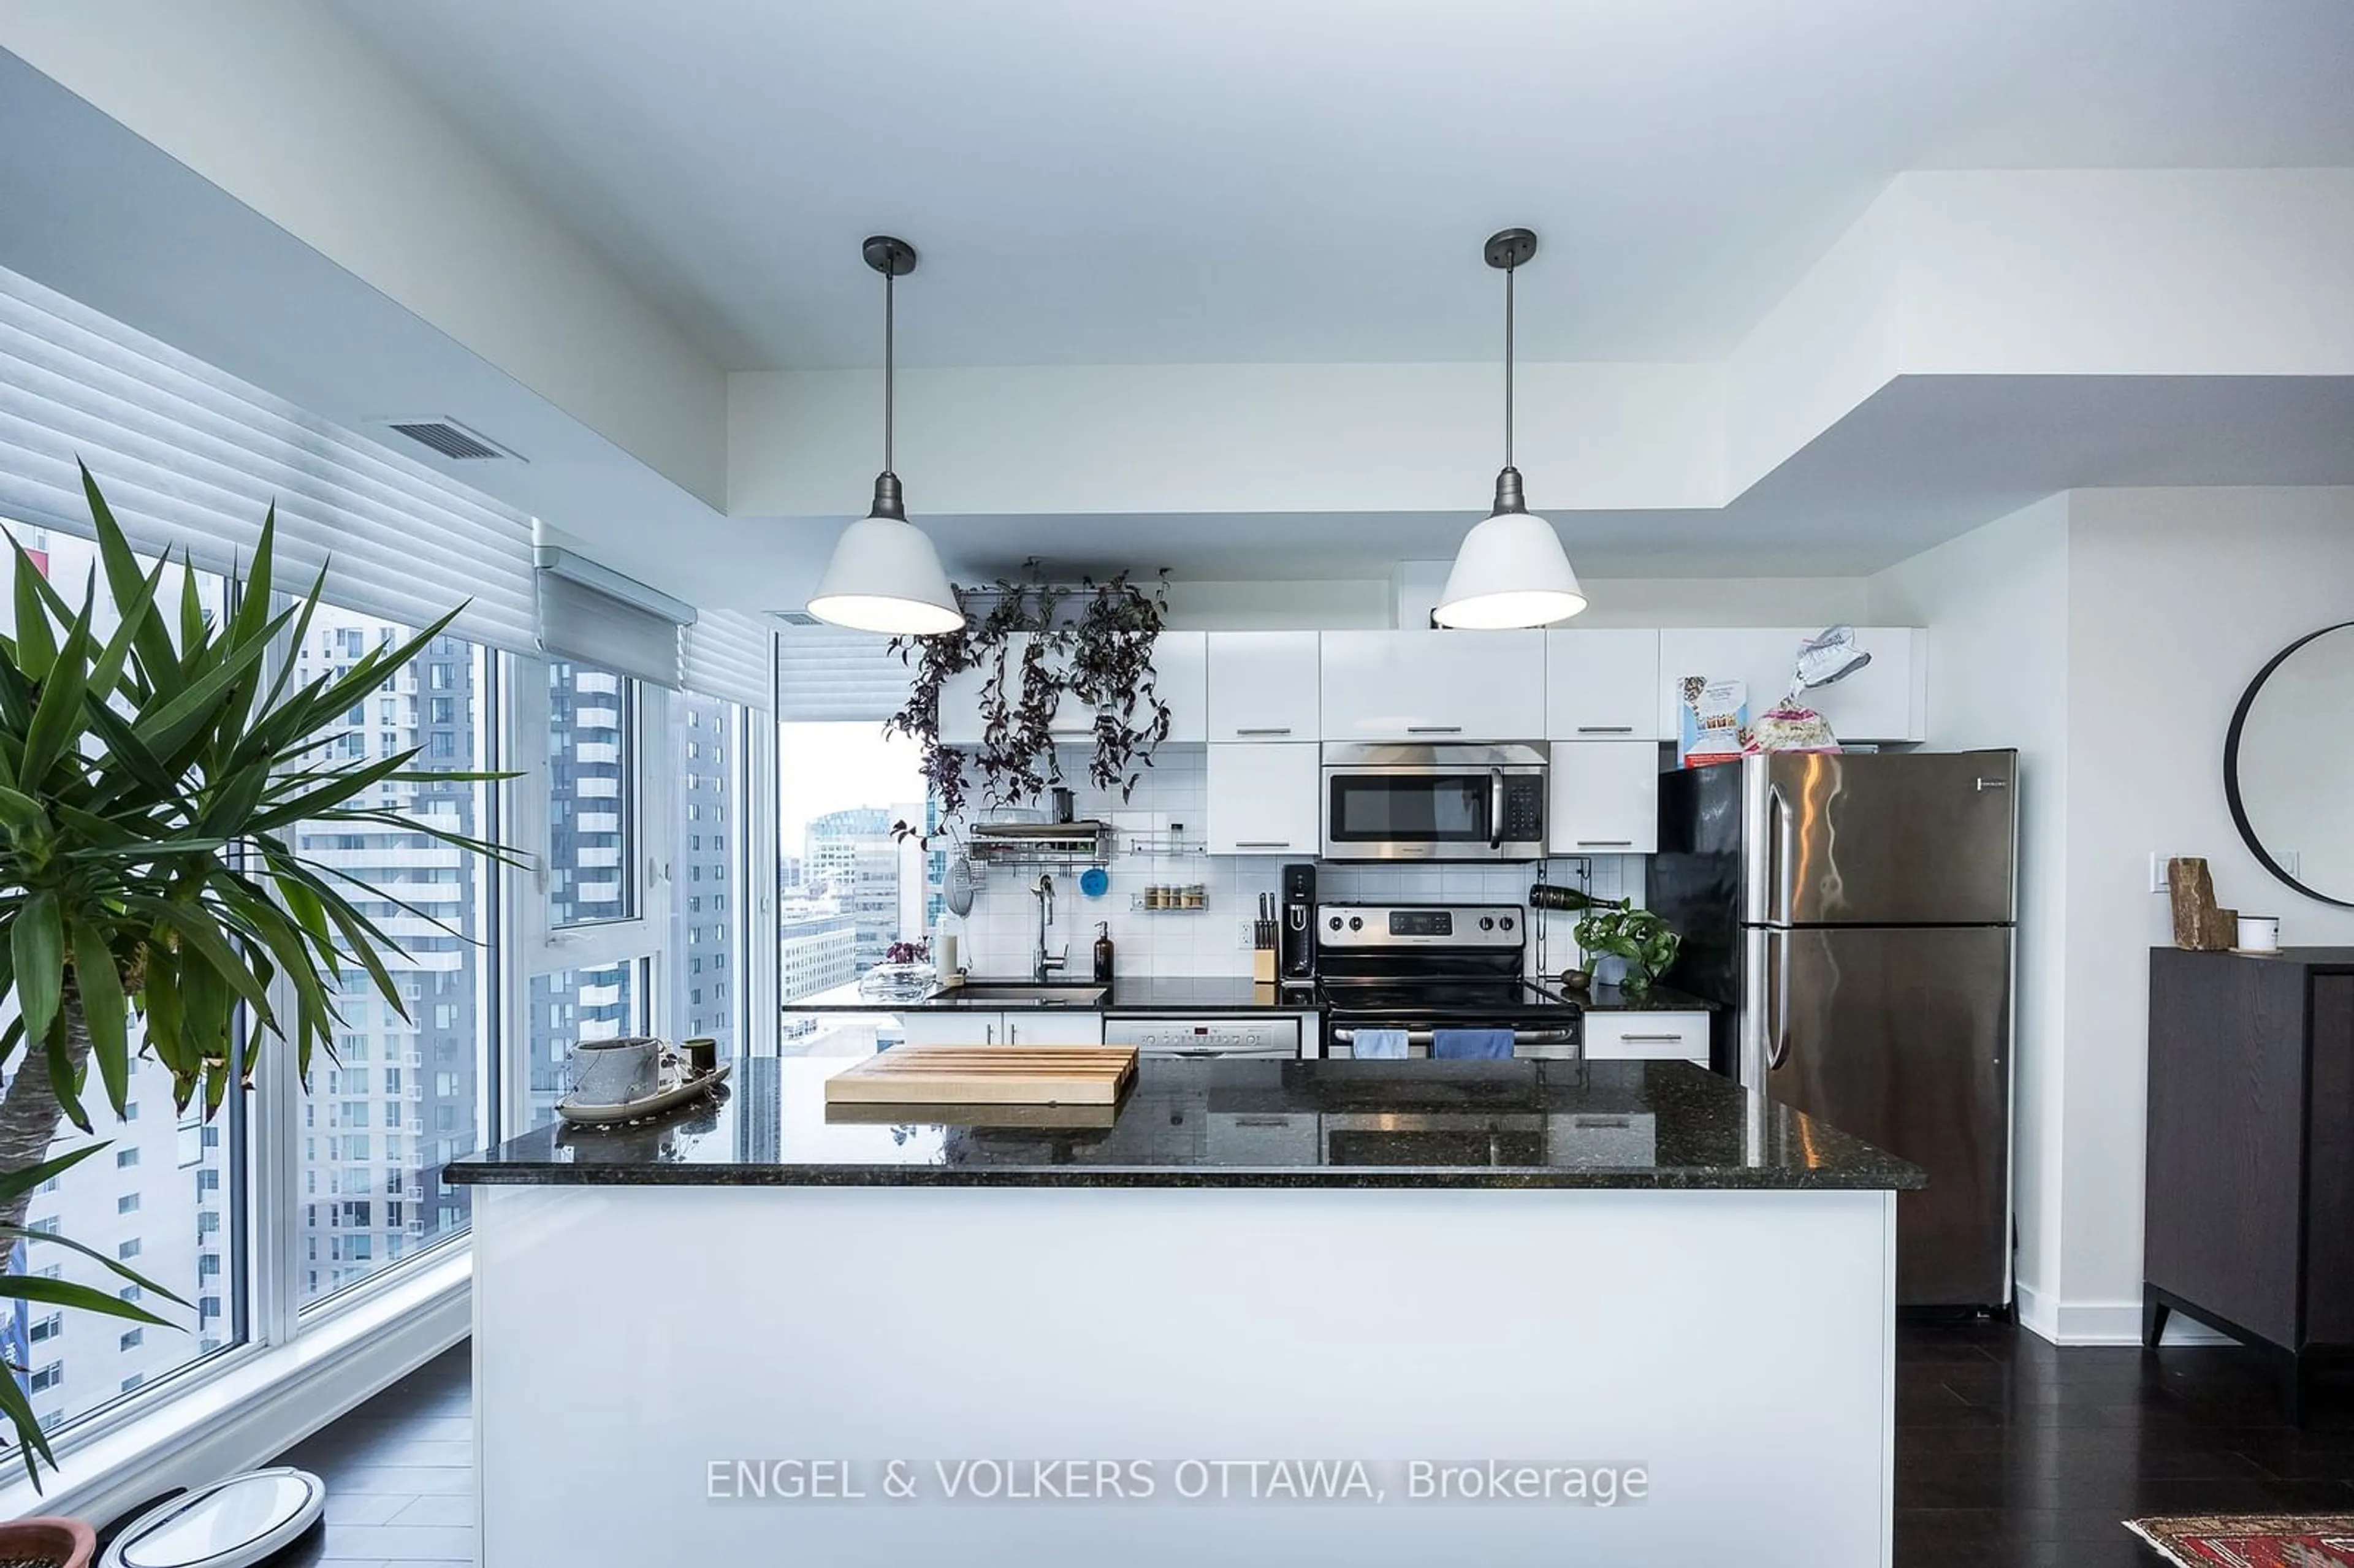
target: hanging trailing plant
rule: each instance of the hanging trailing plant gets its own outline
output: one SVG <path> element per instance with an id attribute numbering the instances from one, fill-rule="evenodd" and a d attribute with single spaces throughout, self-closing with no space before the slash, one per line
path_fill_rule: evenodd
<path id="1" fill-rule="evenodd" d="M 890 647 L 914 673 L 908 703 L 885 724 L 886 733 L 910 736 L 923 747 L 922 773 L 944 819 L 957 819 L 976 800 L 985 809 L 1033 800 L 1064 779 L 1052 724 L 1066 696 L 1094 712 L 1088 779 L 1129 797 L 1172 726 L 1169 706 L 1159 697 L 1152 658 L 1155 641 L 1165 626 L 1166 577 L 1149 594 L 1123 572 L 1102 583 L 1087 578 L 1077 589 L 1039 579 L 1034 561 L 1028 580 L 1002 579 L 985 588 L 956 590 L 968 617 L 962 629 L 939 635 L 894 638 Z M 939 703 L 949 681 L 978 670 L 981 745 L 970 751 L 939 741 Z M 921 831 L 904 821 L 894 824 L 901 837 Z"/>

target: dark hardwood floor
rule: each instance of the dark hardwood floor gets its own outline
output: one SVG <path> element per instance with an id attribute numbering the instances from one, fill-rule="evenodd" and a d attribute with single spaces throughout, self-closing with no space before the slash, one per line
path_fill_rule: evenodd
<path id="1" fill-rule="evenodd" d="M 2354 1512 L 2354 1389 L 2324 1386 L 2302 1431 L 2284 1423 L 2276 1381 L 2257 1355 L 2232 1347 L 2057 1349 L 2006 1324 L 1905 1325 L 1898 1376 L 1895 1560 L 1900 1568 L 2142 1568 L 2160 1561 L 2119 1525 L 2126 1517 L 2198 1513 Z"/>
<path id="2" fill-rule="evenodd" d="M 2282 1422 L 2275 1383 L 2257 1357 L 2232 1348 L 2059 1350 L 2004 1324 L 1907 1324 L 1902 1330 L 1897 1398 L 1896 1563 L 1903 1568 L 2147 1568 L 2157 1561 L 2120 1526 L 2125 1517 L 2172 1513 L 2354 1510 L 2354 1387 L 2325 1385 L 2302 1431 Z M 280 1457 L 319 1473 L 330 1486 L 325 1531 L 284 1561 L 292 1568 L 321 1563 L 410 1565 L 472 1561 L 471 1348 L 461 1345 Z"/>

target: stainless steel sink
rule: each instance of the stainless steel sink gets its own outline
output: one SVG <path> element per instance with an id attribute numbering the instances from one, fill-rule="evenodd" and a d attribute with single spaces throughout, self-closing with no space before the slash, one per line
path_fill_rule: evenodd
<path id="1" fill-rule="evenodd" d="M 1108 986 L 1085 983 L 1041 984 L 1024 980 L 968 980 L 959 985 L 940 988 L 925 1000 L 935 1002 L 1014 1007 L 1063 1007 L 1086 1008 L 1101 1005 L 1109 993 Z"/>

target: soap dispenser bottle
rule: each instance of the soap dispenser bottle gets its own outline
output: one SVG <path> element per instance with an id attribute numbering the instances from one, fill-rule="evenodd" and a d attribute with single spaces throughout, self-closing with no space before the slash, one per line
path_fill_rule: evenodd
<path id="1" fill-rule="evenodd" d="M 1108 921 L 1098 923 L 1098 936 L 1093 946 L 1093 978 L 1096 983 L 1109 984 L 1113 980 L 1115 947 L 1108 934 Z"/>

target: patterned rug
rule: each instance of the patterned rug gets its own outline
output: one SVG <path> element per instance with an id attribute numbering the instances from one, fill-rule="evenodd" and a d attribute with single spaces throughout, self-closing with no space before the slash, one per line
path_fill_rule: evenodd
<path id="1" fill-rule="evenodd" d="M 2127 1526 L 2169 1562 L 2182 1568 L 2354 1568 L 2354 1515 L 2289 1515 L 2156 1518 L 2126 1521 Z"/>

